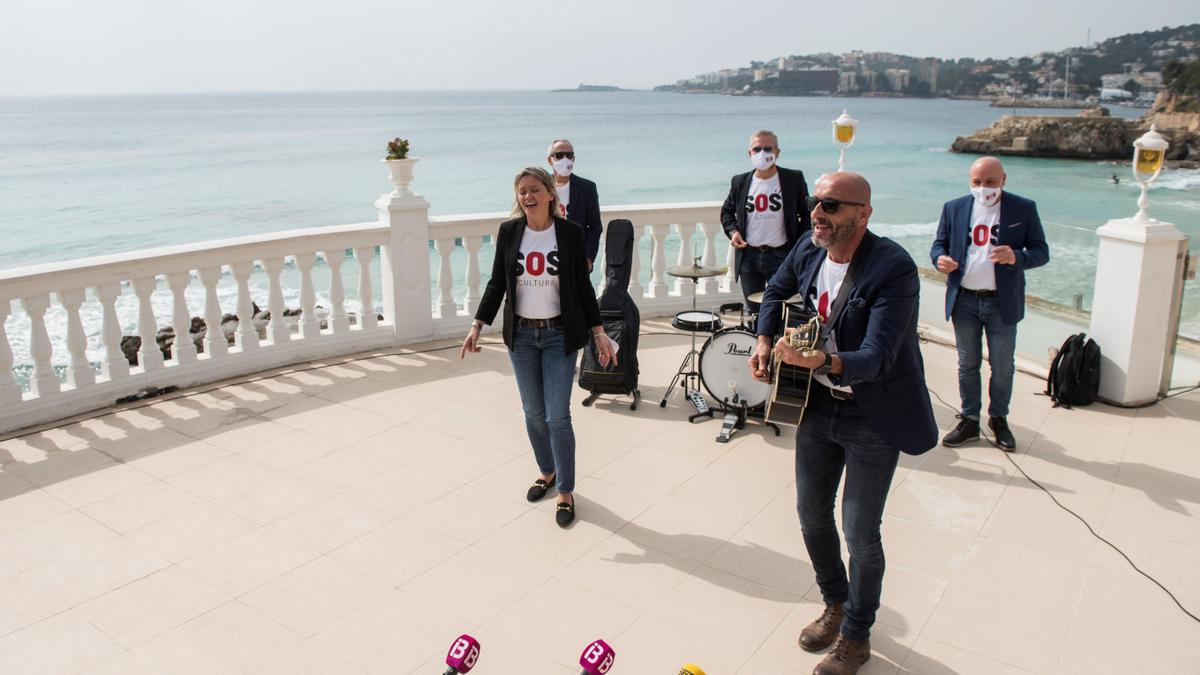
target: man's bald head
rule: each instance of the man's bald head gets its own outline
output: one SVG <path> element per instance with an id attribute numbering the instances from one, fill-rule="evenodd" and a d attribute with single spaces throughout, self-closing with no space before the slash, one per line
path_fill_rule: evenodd
<path id="1" fill-rule="evenodd" d="M 814 186 L 815 196 L 833 198 L 843 201 L 851 201 L 869 205 L 871 200 L 871 188 L 869 182 L 859 174 L 851 172 L 832 172 L 823 175 L 818 178 Z"/>
<path id="2" fill-rule="evenodd" d="M 1006 175 L 1001 161 L 995 157 L 987 156 L 977 160 L 970 166 L 970 187 L 1003 187 L 1006 180 Z"/>

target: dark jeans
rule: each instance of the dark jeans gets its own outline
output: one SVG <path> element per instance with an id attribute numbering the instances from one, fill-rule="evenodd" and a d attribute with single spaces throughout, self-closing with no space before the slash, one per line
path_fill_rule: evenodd
<path id="1" fill-rule="evenodd" d="M 509 353 L 516 378 L 525 418 L 527 431 L 539 469 L 544 475 L 555 474 L 557 491 L 567 493 L 573 492 L 575 473 L 575 439 L 570 414 L 570 403 L 577 351 L 564 352 L 564 337 L 560 327 L 532 328 L 519 326 L 514 332 L 514 347 Z"/>
<path id="2" fill-rule="evenodd" d="M 994 297 L 984 298 L 960 292 L 956 298 L 952 313 L 958 356 L 958 377 L 963 417 L 979 420 L 982 408 L 981 389 L 982 336 L 985 332 L 989 353 L 988 363 L 990 368 L 988 413 L 990 417 L 1004 417 L 1008 415 L 1013 386 L 1015 366 L 1014 356 L 1017 325 L 1005 323 L 1001 317 L 998 300 Z"/>
<path id="3" fill-rule="evenodd" d="M 740 282 L 744 295 L 747 299 L 747 309 L 749 313 L 758 313 L 760 303 L 753 303 L 748 300 L 749 295 L 765 290 L 766 284 L 779 268 L 789 252 L 786 246 L 772 251 L 760 251 L 752 246 L 741 250 L 738 272 Z"/>
<path id="4" fill-rule="evenodd" d="M 898 462 L 898 453 L 873 429 L 855 401 L 835 401 L 824 386 L 814 382 L 809 407 L 797 432 L 796 451 L 797 506 L 805 544 L 815 571 L 819 588 L 826 603 L 845 603 L 841 634 L 849 639 L 862 640 L 868 637 L 879 607 L 885 564 L 880 528 L 887 493 Z M 834 515 L 836 495 L 844 468 L 846 477 L 842 500 L 842 524 L 850 557 L 849 576 L 842 560 L 839 536 Z"/>

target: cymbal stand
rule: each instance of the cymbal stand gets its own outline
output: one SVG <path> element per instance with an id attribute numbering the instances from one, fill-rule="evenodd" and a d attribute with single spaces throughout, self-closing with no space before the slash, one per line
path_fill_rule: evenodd
<path id="1" fill-rule="evenodd" d="M 699 416 L 711 416 L 711 411 L 700 390 L 700 374 L 698 370 L 700 353 L 696 346 L 697 331 L 691 330 L 691 348 L 684 358 L 669 384 L 660 403 L 660 407 L 666 407 L 668 399 L 673 392 L 677 381 L 683 388 L 686 396 L 697 409 L 697 413 L 689 417 L 689 421 Z M 687 277 L 693 282 L 692 311 L 696 311 L 696 293 L 698 285 L 698 277 Z"/>

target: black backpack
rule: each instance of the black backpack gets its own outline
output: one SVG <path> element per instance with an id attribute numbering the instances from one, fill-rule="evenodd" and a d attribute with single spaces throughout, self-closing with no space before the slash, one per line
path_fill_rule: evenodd
<path id="1" fill-rule="evenodd" d="M 619 346 L 617 357 L 618 365 L 600 366 L 594 342 L 590 339 L 581 357 L 578 385 L 590 393 L 582 405 L 589 406 L 602 394 L 633 396 L 630 408 L 636 411 L 641 395 L 638 385 L 639 368 L 637 354 L 640 325 L 640 313 L 635 301 L 627 292 L 631 277 L 634 248 L 633 224 L 624 218 L 610 221 L 606 230 L 605 256 L 606 260 L 606 284 L 598 303 L 605 331 Z"/>
<path id="2" fill-rule="evenodd" d="M 1097 400 L 1099 387 L 1101 351 L 1098 345 L 1094 340 L 1087 338 L 1084 332 L 1070 336 L 1066 339 L 1053 360 L 1047 379 L 1045 394 L 1051 398 L 1055 407 L 1087 406 Z"/>

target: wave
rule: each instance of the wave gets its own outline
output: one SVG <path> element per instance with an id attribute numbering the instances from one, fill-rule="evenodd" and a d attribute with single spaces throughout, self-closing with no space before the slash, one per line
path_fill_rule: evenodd
<path id="1" fill-rule="evenodd" d="M 1200 188 L 1200 169 L 1177 169 L 1175 170 L 1164 170 L 1163 172 L 1151 187 L 1151 189 L 1164 189 L 1180 191 L 1190 190 L 1194 188 Z"/>
<path id="2" fill-rule="evenodd" d="M 899 237 L 924 236 L 931 237 L 936 234 L 937 226 L 937 221 L 931 221 L 922 223 L 904 223 L 900 224 L 882 223 L 870 223 L 870 229 L 878 234 L 894 238 Z"/>

